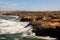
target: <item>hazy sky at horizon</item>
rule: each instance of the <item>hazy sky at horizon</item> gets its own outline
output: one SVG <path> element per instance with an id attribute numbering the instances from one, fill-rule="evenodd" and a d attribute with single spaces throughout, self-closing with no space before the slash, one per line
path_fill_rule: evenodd
<path id="1" fill-rule="evenodd" d="M 35 11 L 48 11 L 48 10 L 52 11 L 56 11 L 56 10 L 60 11 L 60 0 L 0 0 L 0 10 L 22 10 Z"/>

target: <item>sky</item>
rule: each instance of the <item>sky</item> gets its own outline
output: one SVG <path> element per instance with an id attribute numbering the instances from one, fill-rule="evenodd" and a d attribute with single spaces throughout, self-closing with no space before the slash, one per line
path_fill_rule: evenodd
<path id="1" fill-rule="evenodd" d="M 14 10 L 19 10 L 32 11 L 60 11 L 60 0 L 0 0 L 0 11 L 7 11 L 11 10 L 16 11 Z"/>

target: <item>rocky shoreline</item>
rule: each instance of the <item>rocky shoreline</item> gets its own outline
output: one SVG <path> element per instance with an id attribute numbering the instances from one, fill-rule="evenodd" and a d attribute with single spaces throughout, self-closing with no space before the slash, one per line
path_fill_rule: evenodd
<path id="1" fill-rule="evenodd" d="M 33 31 L 35 33 L 36 36 L 51 36 L 52 37 L 60 38 L 59 34 L 60 35 L 60 13 L 59 12 L 43 12 L 41 13 L 39 12 L 39 14 L 34 14 L 34 11 L 33 14 L 31 14 L 29 12 L 27 14 L 22 13 L 18 14 L 19 12 L 17 13 L 19 17 L 15 19 L 20 21 L 20 22 L 29 22 L 29 24 L 26 26 L 27 27 L 31 25 L 33 29 Z M 5 13 L 4 15 L 6 15 Z M 52 13 L 50 14 L 50 13 Z M 14 12 L 15 13 L 15 12 Z M 37 13 L 37 12 L 36 12 Z M 10 14 L 9 14 L 10 15 Z M 16 15 L 16 14 L 15 14 Z M 24 14 L 24 15 L 23 15 Z"/>

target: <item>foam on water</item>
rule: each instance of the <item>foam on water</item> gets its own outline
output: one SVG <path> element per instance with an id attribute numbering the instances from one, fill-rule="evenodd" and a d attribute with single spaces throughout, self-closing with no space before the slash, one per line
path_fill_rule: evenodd
<path id="1" fill-rule="evenodd" d="M 22 22 L 10 21 L 2 19 L 0 19 L 0 34 L 5 34 L 9 33 L 12 34 L 16 33 L 20 33 L 28 29 L 29 29 L 31 28 L 26 28 L 24 27 L 30 23 L 28 22 Z M 23 29 L 24 29 L 24 30 L 23 31 Z"/>

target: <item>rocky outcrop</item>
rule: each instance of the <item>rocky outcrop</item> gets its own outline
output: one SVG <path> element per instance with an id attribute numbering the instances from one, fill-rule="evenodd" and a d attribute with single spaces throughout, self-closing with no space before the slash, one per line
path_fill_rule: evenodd
<path id="1" fill-rule="evenodd" d="M 52 36 L 56 36 L 54 37 L 58 36 L 59 38 L 60 32 L 59 28 L 60 30 L 60 11 L 55 12 L 57 11 L 54 12 L 13 12 L 13 15 L 17 15 L 22 17 L 23 18 L 19 21 L 29 21 L 30 22 L 29 25 L 32 25 L 34 30 L 33 31 L 37 34 L 35 35 L 42 36 L 40 35 L 45 36 L 47 35 Z M 11 14 L 12 16 L 12 13 L 8 14 L 10 15 Z"/>

